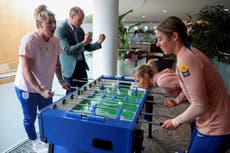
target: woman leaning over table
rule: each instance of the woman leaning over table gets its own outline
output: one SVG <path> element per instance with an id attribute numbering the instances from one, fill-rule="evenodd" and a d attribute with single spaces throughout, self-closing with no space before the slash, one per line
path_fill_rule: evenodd
<path id="1" fill-rule="evenodd" d="M 225 88 L 223 80 L 215 67 L 205 55 L 196 48 L 186 43 L 187 41 L 187 29 L 182 20 L 177 17 L 171 16 L 159 24 L 156 29 L 157 45 L 166 55 L 175 54 L 177 59 L 176 70 L 179 80 L 180 85 L 190 105 L 183 113 L 172 119 L 165 121 L 162 127 L 169 130 L 174 130 L 184 123 L 195 121 L 190 143 L 188 150 L 188 153 L 223 153 L 227 151 L 230 146 L 230 101 Z"/>

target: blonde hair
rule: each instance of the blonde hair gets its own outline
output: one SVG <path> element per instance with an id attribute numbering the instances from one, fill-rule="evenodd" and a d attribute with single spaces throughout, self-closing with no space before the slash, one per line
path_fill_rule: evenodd
<path id="1" fill-rule="evenodd" d="M 153 72 L 153 74 L 156 74 L 158 71 L 156 67 L 155 63 L 153 59 L 149 59 L 151 60 L 148 60 L 147 65 L 149 65 L 151 68 Z"/>
<path id="2" fill-rule="evenodd" d="M 145 74 L 148 74 L 149 76 L 149 77 L 153 78 L 154 74 L 156 74 L 158 72 L 156 67 L 155 64 L 154 60 L 150 59 L 147 63 L 139 66 L 134 69 L 133 74 L 135 76 L 144 77 Z"/>
<path id="3" fill-rule="evenodd" d="M 36 23 L 36 27 L 38 28 L 38 24 L 41 22 L 45 21 L 49 16 L 55 16 L 55 14 L 49 10 L 48 10 L 46 5 L 42 4 L 43 5 L 40 5 L 35 9 L 34 14 L 34 18 Z"/>

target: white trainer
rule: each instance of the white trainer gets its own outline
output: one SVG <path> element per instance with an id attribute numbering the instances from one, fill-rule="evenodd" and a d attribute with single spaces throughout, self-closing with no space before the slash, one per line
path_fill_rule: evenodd
<path id="1" fill-rule="evenodd" d="M 35 152 L 38 153 L 48 153 L 48 144 L 40 141 L 41 140 L 37 139 L 32 141 L 33 147 L 32 147 Z"/>

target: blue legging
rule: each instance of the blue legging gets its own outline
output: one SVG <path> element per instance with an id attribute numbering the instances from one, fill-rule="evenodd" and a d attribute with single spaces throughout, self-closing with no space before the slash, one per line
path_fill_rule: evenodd
<path id="1" fill-rule="evenodd" d="M 192 133 L 189 148 L 188 153 L 225 153 L 230 147 L 230 134 L 226 135 L 218 136 L 212 136 L 201 134 L 197 129 L 194 123 L 194 127 L 192 129 Z"/>
<path id="2" fill-rule="evenodd" d="M 21 90 L 16 87 L 15 86 L 15 90 L 18 98 L 21 104 L 24 116 L 24 127 L 28 137 L 31 140 L 35 140 L 37 137 L 35 127 L 35 123 L 34 125 L 37 115 L 37 108 L 40 110 L 45 107 L 52 103 L 52 97 L 46 99 L 39 94 L 37 93 L 32 93 Z"/>

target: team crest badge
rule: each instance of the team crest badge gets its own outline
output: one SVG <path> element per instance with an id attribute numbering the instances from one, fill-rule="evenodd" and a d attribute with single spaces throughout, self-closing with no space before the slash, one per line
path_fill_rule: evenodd
<path id="1" fill-rule="evenodd" d="M 185 64 L 181 64 L 180 66 L 180 70 L 184 78 L 185 77 L 190 76 L 190 73 L 187 65 Z"/>
<path id="2" fill-rule="evenodd" d="M 22 92 L 22 98 L 26 100 L 29 99 L 29 93 L 27 92 Z"/>

